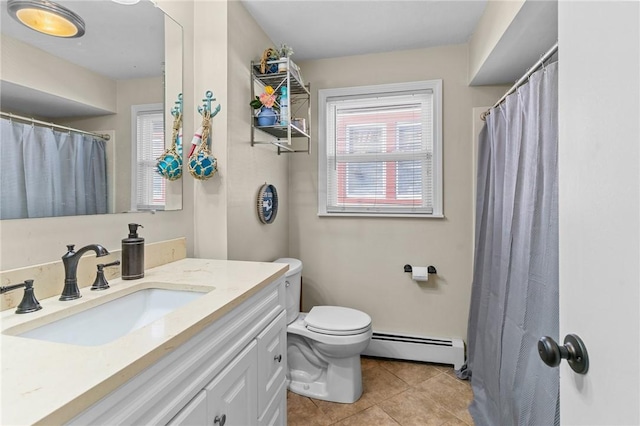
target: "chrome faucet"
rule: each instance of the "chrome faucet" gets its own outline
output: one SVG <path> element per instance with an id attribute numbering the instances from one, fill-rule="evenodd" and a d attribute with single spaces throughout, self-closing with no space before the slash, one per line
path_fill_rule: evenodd
<path id="1" fill-rule="evenodd" d="M 63 291 L 59 300 L 64 301 L 77 299 L 81 297 L 77 282 L 77 269 L 79 261 L 82 255 L 92 249 L 96 254 L 97 257 L 102 257 L 109 254 L 108 250 L 98 244 L 92 244 L 84 247 L 75 252 L 74 251 L 74 245 L 67 245 L 68 252 L 62 257 L 63 264 L 65 269 L 65 282 Z"/>

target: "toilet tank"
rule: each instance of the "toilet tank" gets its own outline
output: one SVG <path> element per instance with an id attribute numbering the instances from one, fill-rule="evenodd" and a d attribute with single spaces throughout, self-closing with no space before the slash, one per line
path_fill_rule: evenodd
<path id="1" fill-rule="evenodd" d="M 292 258 L 279 258 L 273 262 L 276 263 L 285 263 L 289 264 L 289 269 L 285 274 L 286 296 L 286 316 L 287 324 L 291 323 L 296 319 L 300 312 L 301 284 L 302 261 Z"/>

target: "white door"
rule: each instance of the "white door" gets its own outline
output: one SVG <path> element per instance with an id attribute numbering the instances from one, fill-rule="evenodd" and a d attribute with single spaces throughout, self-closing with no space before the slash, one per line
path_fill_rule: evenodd
<path id="1" fill-rule="evenodd" d="M 590 366 L 587 375 L 576 375 L 563 360 L 560 369 L 560 409 L 562 425 L 640 425 L 640 170 L 640 4 L 636 1 L 577 2 L 560 0 L 559 5 L 559 100 L 560 316 L 560 337 L 573 332 L 583 339 L 589 354 Z"/>

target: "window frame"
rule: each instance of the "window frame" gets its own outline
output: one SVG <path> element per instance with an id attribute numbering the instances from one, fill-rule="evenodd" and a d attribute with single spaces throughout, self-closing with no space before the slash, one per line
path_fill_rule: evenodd
<path id="1" fill-rule="evenodd" d="M 318 216 L 327 217 L 395 217 L 418 218 L 443 218 L 443 178 L 442 155 L 443 149 L 442 126 L 442 79 L 412 82 L 327 89 L 318 90 L 318 203 Z M 401 212 L 379 212 L 345 211 L 337 212 L 328 210 L 328 184 L 327 165 L 330 161 L 327 155 L 328 133 L 328 104 L 337 98 L 367 99 L 382 95 L 386 96 L 403 94 L 430 91 L 432 95 L 432 150 L 430 154 L 432 159 L 432 213 L 420 212 L 413 213 Z"/>
<path id="2" fill-rule="evenodd" d="M 166 181 L 164 186 L 165 196 L 165 204 L 161 205 L 138 205 L 138 189 L 139 185 L 137 177 L 139 160 L 137 151 L 138 145 L 137 141 L 138 137 L 138 116 L 142 113 L 160 113 L 163 117 L 163 128 L 165 131 L 165 146 L 166 144 L 166 127 L 164 124 L 165 117 L 164 112 L 164 105 L 161 103 L 155 103 L 151 104 L 131 105 L 131 195 L 130 199 L 131 205 L 131 211 L 163 211 L 166 206 Z"/>

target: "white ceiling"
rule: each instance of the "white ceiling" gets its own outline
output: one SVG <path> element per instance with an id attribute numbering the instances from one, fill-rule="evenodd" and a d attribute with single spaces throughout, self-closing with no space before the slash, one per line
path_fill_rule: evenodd
<path id="1" fill-rule="evenodd" d="M 466 43 L 473 32 L 486 6 L 486 0 L 458 1 L 412 0 L 343 0 L 339 1 L 327 0 L 241 0 L 249 12 L 277 46 L 284 43 L 293 47 L 295 60 L 303 60 L 345 56 Z"/>
<path id="2" fill-rule="evenodd" d="M 485 8 L 488 0 L 336 0 L 240 0 L 277 47 L 283 42 L 293 47 L 297 61 L 466 43 L 472 35 Z M 0 28 L 3 33 L 113 79 L 139 78 L 160 75 L 164 54 L 164 13 L 150 1 L 144 0 L 133 6 L 125 6 L 109 0 L 59 0 L 58 2 L 82 16 L 86 23 L 86 35 L 77 39 L 62 39 L 43 35 L 29 29 L 11 19 L 6 10 L 6 1 L 0 0 Z M 557 2 L 526 1 L 519 14 L 473 80 L 471 85 L 512 83 L 557 40 Z M 49 104 L 60 106 L 60 114 L 79 115 L 82 105 L 64 105 L 61 99 L 49 99 Z M 19 103 L 20 91 L 4 82 L 1 86 L 3 102 L 11 99 Z M 41 93 L 30 93 L 25 99 L 35 102 L 45 103 Z M 100 114 L 100 111 L 85 111 L 86 115 Z"/>
<path id="3" fill-rule="evenodd" d="M 556 1 L 526 1 L 497 44 L 486 59 L 469 84 L 474 85 L 481 85 L 514 83 L 558 41 L 558 5 Z"/>

